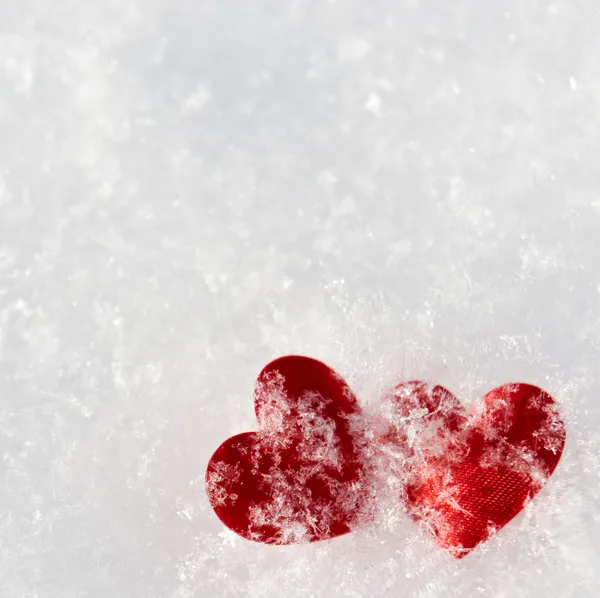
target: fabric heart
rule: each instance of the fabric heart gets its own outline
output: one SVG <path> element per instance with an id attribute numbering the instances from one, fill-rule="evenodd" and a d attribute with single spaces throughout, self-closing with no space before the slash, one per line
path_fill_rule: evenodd
<path id="1" fill-rule="evenodd" d="M 462 558 L 512 520 L 542 488 L 558 464 L 565 442 L 565 429 L 554 400 L 543 390 L 527 384 L 510 384 L 491 390 L 469 416 L 458 400 L 445 388 L 421 382 L 409 382 L 398 386 L 387 399 L 387 411 L 391 425 L 380 439 L 381 447 L 389 456 L 389 465 L 401 483 L 401 499 L 410 515 L 434 534 L 440 544 L 458 558 Z"/>
<path id="2" fill-rule="evenodd" d="M 227 527 L 247 539 L 270 544 L 286 544 L 324 540 L 348 533 L 360 514 L 366 499 L 365 468 L 363 461 L 364 434 L 361 429 L 359 407 L 355 396 L 345 382 L 332 370 L 321 362 L 303 356 L 286 356 L 269 363 L 259 375 L 254 394 L 255 411 L 260 431 L 243 433 L 227 439 L 211 457 L 206 474 L 207 495 L 216 514 Z"/>

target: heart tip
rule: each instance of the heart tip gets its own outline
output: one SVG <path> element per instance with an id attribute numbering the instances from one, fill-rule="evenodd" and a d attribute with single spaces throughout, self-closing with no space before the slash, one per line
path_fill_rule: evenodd
<path id="1" fill-rule="evenodd" d="M 447 546 L 443 546 L 455 559 L 460 560 L 467 556 L 473 551 L 474 547 L 469 548 L 465 548 L 458 546 Z"/>

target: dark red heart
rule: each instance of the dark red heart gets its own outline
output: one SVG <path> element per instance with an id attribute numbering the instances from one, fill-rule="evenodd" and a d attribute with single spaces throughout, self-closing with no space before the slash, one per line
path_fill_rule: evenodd
<path id="1" fill-rule="evenodd" d="M 207 495 L 216 514 L 227 527 L 247 539 L 270 544 L 285 544 L 323 540 L 348 533 L 360 514 L 366 498 L 365 470 L 362 453 L 364 442 L 359 419 L 360 411 L 356 398 L 346 383 L 332 370 L 321 362 L 302 356 L 288 356 L 277 359 L 266 366 L 258 377 L 254 398 L 259 431 L 242 433 L 225 441 L 211 457 L 206 474 Z"/>
<path id="2" fill-rule="evenodd" d="M 557 466 L 565 444 L 565 429 L 555 402 L 549 394 L 537 387 L 519 383 L 502 386 L 488 393 L 477 408 L 469 415 L 457 399 L 445 388 L 420 382 L 409 382 L 398 386 L 389 398 L 388 407 L 392 425 L 380 440 L 381 446 L 390 456 L 389 464 L 402 482 L 402 501 L 413 518 L 434 534 L 440 544 L 458 558 L 463 557 L 511 521 L 541 489 Z"/>

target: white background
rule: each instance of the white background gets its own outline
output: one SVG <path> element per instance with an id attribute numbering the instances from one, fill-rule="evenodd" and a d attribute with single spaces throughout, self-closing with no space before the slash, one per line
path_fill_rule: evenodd
<path id="1" fill-rule="evenodd" d="M 600 431 L 598 352 L 600 341 L 600 8 L 593 0 L 363 0 L 87 0 L 1 0 L 0 11 L 0 596 L 10 598 L 180 598 L 244 596 L 590 597 L 600 596 Z M 565 455 L 547 487 L 516 521 L 461 562 L 454 560 L 413 524 L 383 507 L 381 523 L 327 543 L 268 548 L 228 534 L 207 504 L 203 479 L 208 457 L 227 436 L 255 428 L 251 391 L 257 374 L 269 360 L 292 351 L 321 359 L 347 378 L 365 408 L 374 409 L 384 388 L 413 377 L 443 383 L 468 404 L 499 384 L 517 380 L 540 385 L 556 397 L 568 426 Z"/>

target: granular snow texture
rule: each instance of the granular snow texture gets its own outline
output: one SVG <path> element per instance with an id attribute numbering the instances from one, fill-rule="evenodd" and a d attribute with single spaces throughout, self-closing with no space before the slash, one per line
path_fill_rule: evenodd
<path id="1" fill-rule="evenodd" d="M 86 0 L 1 0 L 0 22 L 0 596 L 8 598 L 225 598 L 229 597 L 596 598 L 600 595 L 600 41 L 600 8 L 593 0 L 368 0 Z M 515 381 L 541 387 L 556 400 L 567 432 L 564 454 L 546 485 L 515 519 L 461 560 L 456 558 L 400 508 L 397 488 L 383 478 L 377 515 L 350 533 L 320 542 L 275 546 L 249 541 L 228 530 L 213 512 L 204 486 L 210 456 L 228 437 L 258 429 L 252 396 L 257 376 L 268 362 L 287 353 L 319 358 L 345 379 L 364 412 L 377 421 L 383 398 L 400 383 L 419 379 L 448 389 L 469 411 L 492 389 Z"/>

